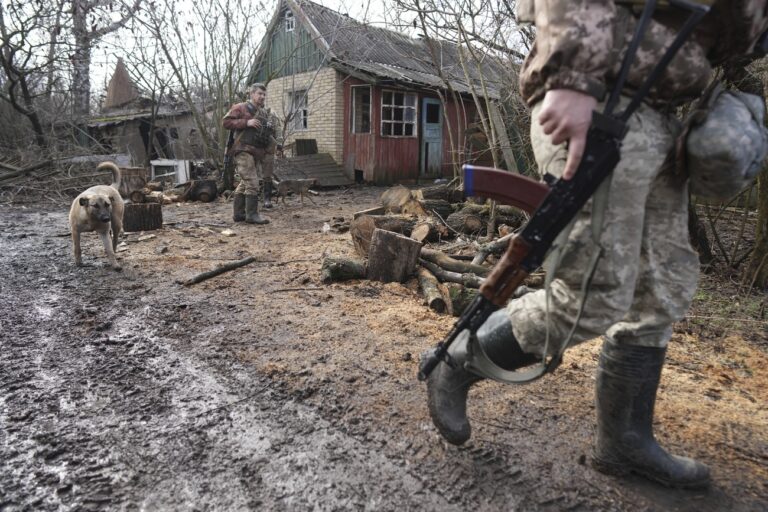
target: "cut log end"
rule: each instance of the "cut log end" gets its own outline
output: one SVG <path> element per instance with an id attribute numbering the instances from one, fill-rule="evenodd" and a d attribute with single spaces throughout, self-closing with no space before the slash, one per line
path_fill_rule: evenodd
<path id="1" fill-rule="evenodd" d="M 163 221 L 162 214 L 162 206 L 157 203 L 126 203 L 123 218 L 123 230 L 126 232 L 148 231 L 162 228 Z"/>

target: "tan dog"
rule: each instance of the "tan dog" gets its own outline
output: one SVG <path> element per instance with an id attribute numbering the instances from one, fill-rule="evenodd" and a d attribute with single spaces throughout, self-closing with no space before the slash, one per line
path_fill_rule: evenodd
<path id="1" fill-rule="evenodd" d="M 124 203 L 118 191 L 121 176 L 119 168 L 113 162 L 103 162 L 97 166 L 97 170 L 110 169 L 113 174 L 113 182 L 111 186 L 103 185 L 94 186 L 84 191 L 74 199 L 69 214 L 69 220 L 73 244 L 73 252 L 76 265 L 82 266 L 81 256 L 80 233 L 85 232 L 96 231 L 101 239 L 108 259 L 112 267 L 116 270 L 122 270 L 115 257 L 119 234 L 122 230 Z"/>
<path id="2" fill-rule="evenodd" d="M 307 179 L 289 180 L 288 179 L 280 181 L 277 186 L 277 196 L 281 198 L 284 205 L 286 206 L 285 197 L 289 191 L 299 195 L 301 200 L 301 204 L 303 205 L 303 199 L 306 195 L 311 202 L 316 205 L 316 204 L 309 193 L 309 188 L 316 185 L 316 178 L 311 178 Z"/>

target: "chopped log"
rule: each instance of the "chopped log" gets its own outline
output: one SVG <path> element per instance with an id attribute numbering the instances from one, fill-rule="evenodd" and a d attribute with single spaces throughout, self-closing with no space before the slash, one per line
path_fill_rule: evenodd
<path id="1" fill-rule="evenodd" d="M 142 191 L 144 190 L 132 190 L 129 195 L 129 199 L 134 203 L 142 203 L 146 201 L 146 194 Z"/>
<path id="2" fill-rule="evenodd" d="M 476 276 L 475 274 L 463 274 L 446 270 L 435 264 L 420 258 L 419 263 L 430 271 L 442 282 L 451 282 L 458 283 L 471 288 L 479 288 L 484 281 L 484 278 Z"/>
<path id="3" fill-rule="evenodd" d="M 410 235 L 411 238 L 420 242 L 436 242 L 442 239 L 449 237 L 450 232 L 444 224 L 433 219 L 426 219 L 414 225 Z"/>
<path id="4" fill-rule="evenodd" d="M 457 283 L 447 283 L 448 295 L 451 302 L 451 313 L 455 316 L 460 316 L 476 297 L 479 292 L 477 289 L 468 288 Z"/>
<path id="5" fill-rule="evenodd" d="M 145 168 L 141 167 L 121 167 L 120 172 L 121 176 L 118 190 L 122 197 L 129 198 L 134 202 L 144 202 L 142 201 L 134 201 L 133 196 L 133 192 L 142 190 L 147 185 L 147 172 Z"/>
<path id="6" fill-rule="evenodd" d="M 447 305 L 440 290 L 437 278 L 427 269 L 420 266 L 417 271 L 419 282 L 421 288 L 428 306 L 433 310 L 439 313 L 444 313 L 447 309 Z"/>
<path id="7" fill-rule="evenodd" d="M 400 213 L 402 207 L 410 202 L 413 198 L 410 190 L 402 185 L 396 185 L 383 193 L 380 199 L 382 206 L 384 207 L 386 212 L 393 213 Z"/>
<path id="8" fill-rule="evenodd" d="M 421 208 L 428 214 L 434 214 L 443 219 L 447 218 L 450 214 L 454 213 L 454 209 L 451 203 L 441 199 L 425 199 L 419 201 Z"/>
<path id="9" fill-rule="evenodd" d="M 363 215 L 381 215 L 385 213 L 385 209 L 383 206 L 379 206 L 356 212 L 353 215 L 353 219 L 357 219 L 359 217 Z"/>
<path id="10" fill-rule="evenodd" d="M 363 257 L 367 257 L 372 236 L 375 229 L 381 229 L 410 236 L 414 226 L 418 221 L 417 219 L 409 216 L 397 215 L 363 215 L 351 221 L 349 230 L 357 253 Z"/>
<path id="11" fill-rule="evenodd" d="M 434 199 L 443 200 L 449 203 L 457 203 L 463 201 L 463 191 L 452 184 L 443 184 L 420 188 L 420 197 L 426 200 L 429 199 Z"/>
<path id="12" fill-rule="evenodd" d="M 327 284 L 332 282 L 336 282 L 357 279 L 365 279 L 367 274 L 365 262 L 348 258 L 336 257 L 327 257 L 322 261 L 321 272 L 322 282 Z"/>
<path id="13" fill-rule="evenodd" d="M 127 232 L 148 231 L 162 228 L 163 221 L 162 214 L 162 206 L 157 203 L 126 203 L 123 218 L 123 230 Z"/>
<path id="14" fill-rule="evenodd" d="M 248 257 L 243 259 L 220 266 L 213 270 L 201 273 L 181 283 L 185 286 L 188 286 L 199 283 L 228 271 L 241 267 L 256 261 L 256 257 Z"/>
<path id="15" fill-rule="evenodd" d="M 422 248 L 421 253 L 421 258 L 436 264 L 447 270 L 464 274 L 471 273 L 481 276 L 485 276 L 490 272 L 490 268 L 475 264 L 457 260 L 442 252 L 432 249 L 426 248 Z"/>
<path id="16" fill-rule="evenodd" d="M 486 228 L 486 223 L 481 215 L 463 210 L 453 213 L 446 218 L 445 220 L 450 229 L 455 232 L 476 235 L 483 234 Z"/>
<path id="17" fill-rule="evenodd" d="M 187 189 L 183 195 L 185 199 L 204 202 L 212 202 L 218 195 L 217 185 L 215 180 L 192 180 L 188 189 Z"/>
<path id="18" fill-rule="evenodd" d="M 403 282 L 414 272 L 421 247 L 421 243 L 402 235 L 381 229 L 374 229 L 369 249 L 368 270 L 368 278 L 385 282 Z"/>

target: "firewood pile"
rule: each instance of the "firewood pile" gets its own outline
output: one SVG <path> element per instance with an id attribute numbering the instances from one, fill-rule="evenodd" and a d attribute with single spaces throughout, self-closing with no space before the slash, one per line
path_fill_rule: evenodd
<path id="1" fill-rule="evenodd" d="M 327 257 L 322 262 L 322 278 L 325 283 L 357 279 L 367 279 L 388 282 L 404 282 L 410 279 L 417 279 L 426 304 L 437 313 L 459 315 L 474 298 L 496 260 L 506 248 L 511 237 L 527 220 L 526 213 L 514 207 L 486 202 L 464 201 L 461 190 L 450 184 L 411 190 L 402 186 L 393 187 L 382 194 L 380 206 L 356 213 L 349 227 L 349 232 L 359 258 Z M 543 283 L 543 275 L 533 273 L 526 282 L 527 287 L 538 287 Z"/>

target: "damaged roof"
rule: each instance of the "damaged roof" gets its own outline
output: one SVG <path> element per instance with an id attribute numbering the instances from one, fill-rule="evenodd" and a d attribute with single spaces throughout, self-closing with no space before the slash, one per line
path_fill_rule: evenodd
<path id="1" fill-rule="evenodd" d="M 413 86 L 445 88 L 445 83 L 439 72 L 458 93 L 470 93 L 473 87 L 477 95 L 484 96 L 480 76 L 484 79 L 488 97 L 499 98 L 506 81 L 503 63 L 493 56 L 485 55 L 479 64 L 474 62 L 470 55 L 463 56 L 468 72 L 473 77 L 471 86 L 463 70 L 458 46 L 446 41 L 409 38 L 405 34 L 359 22 L 346 15 L 307 0 L 283 0 L 277 10 L 268 30 L 269 34 L 281 20 L 286 8 L 290 8 L 296 18 L 311 35 L 322 52 L 328 65 L 362 79 L 375 83 L 397 83 L 404 86 Z M 261 59 L 265 58 L 264 47 L 257 58 L 257 69 Z M 439 70 L 433 64 L 433 51 Z"/>

